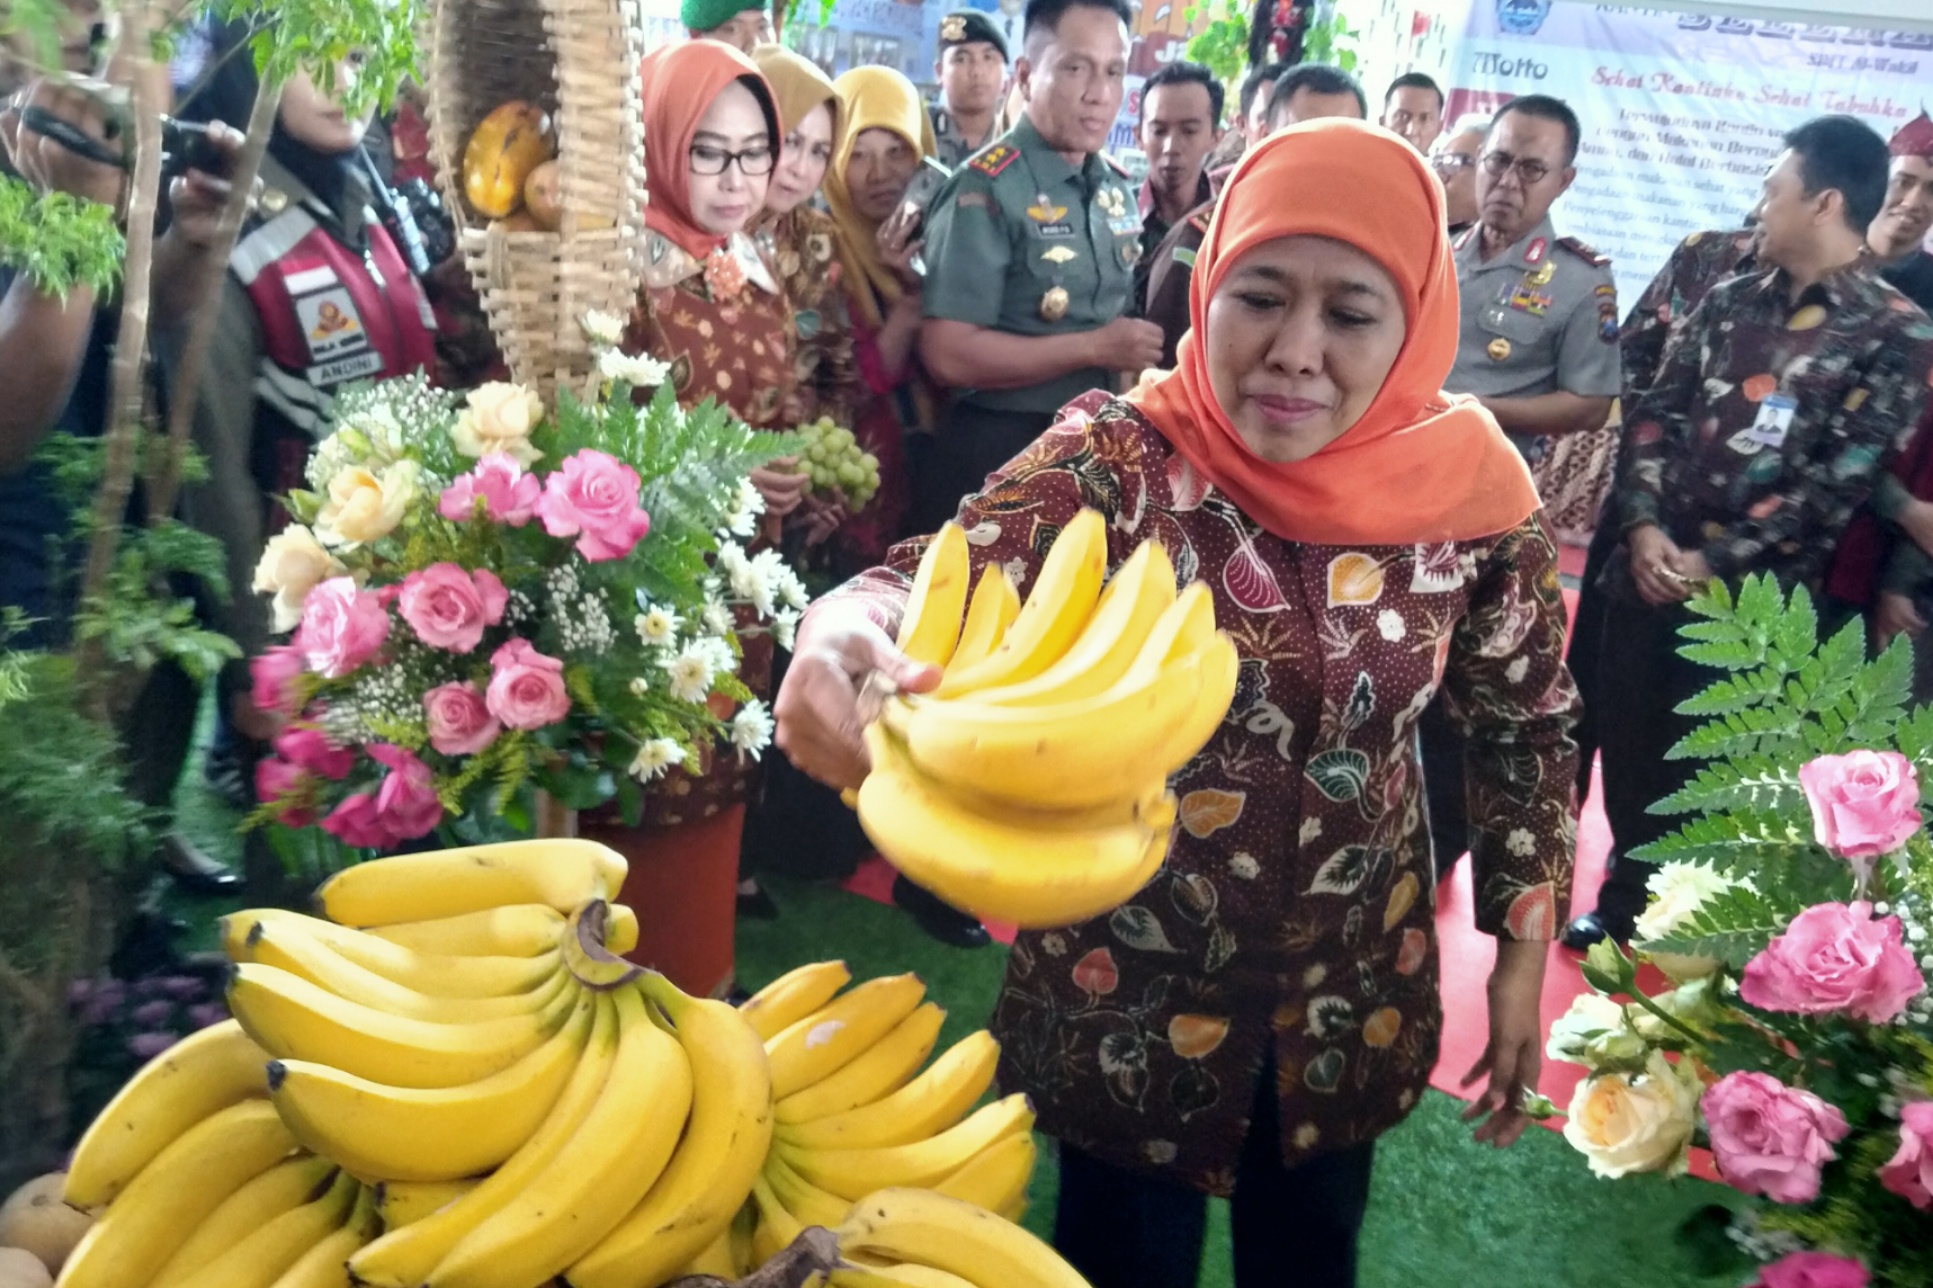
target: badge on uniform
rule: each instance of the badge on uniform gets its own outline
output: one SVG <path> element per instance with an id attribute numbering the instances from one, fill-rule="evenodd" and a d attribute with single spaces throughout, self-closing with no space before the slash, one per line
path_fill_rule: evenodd
<path id="1" fill-rule="evenodd" d="M 1122 192 L 1117 188 L 1109 187 L 1101 190 L 1096 197 L 1097 203 L 1111 219 L 1120 219 L 1126 214 L 1126 200 Z"/>
<path id="2" fill-rule="evenodd" d="M 1555 276 L 1555 265 L 1553 261 L 1545 260 L 1541 265 L 1525 276 L 1525 284 L 1531 287 L 1541 287 L 1549 284 Z"/>
<path id="3" fill-rule="evenodd" d="M 351 294 L 326 263 L 306 268 L 287 263 L 283 269 L 284 286 L 290 297 L 310 355 L 309 381 L 316 386 L 325 386 L 381 372 L 385 361 L 375 352 Z"/>
<path id="4" fill-rule="evenodd" d="M 1061 246 L 1055 246 L 1043 252 L 1041 256 L 1041 260 L 1058 265 L 1070 262 L 1078 258 L 1079 252 L 1069 247 Z"/>
<path id="5" fill-rule="evenodd" d="M 1538 317 L 1546 316 L 1552 303 L 1552 297 L 1547 294 L 1527 288 L 1518 290 L 1512 294 L 1508 302 L 1510 308 Z"/>
<path id="6" fill-rule="evenodd" d="M 1782 448 L 1796 414 L 1797 402 L 1791 394 L 1776 392 L 1767 396 L 1760 405 L 1754 423 L 1745 433 L 1746 438 L 1775 450 Z"/>
<path id="7" fill-rule="evenodd" d="M 1042 193 L 1037 196 L 1037 203 L 1027 208 L 1027 214 L 1038 224 L 1054 224 L 1064 220 L 1068 207 L 1053 205 L 1047 194 Z"/>
<path id="8" fill-rule="evenodd" d="M 1509 340 L 1502 337 L 1496 337 L 1490 341 L 1486 349 L 1486 353 L 1491 360 L 1497 362 L 1503 362 L 1511 356 L 1512 346 Z"/>
<path id="9" fill-rule="evenodd" d="M 1039 307 L 1039 314 L 1043 320 L 1053 324 L 1063 319 L 1067 313 L 1071 302 L 1069 294 L 1064 287 L 1056 285 L 1048 290 L 1042 297 Z"/>

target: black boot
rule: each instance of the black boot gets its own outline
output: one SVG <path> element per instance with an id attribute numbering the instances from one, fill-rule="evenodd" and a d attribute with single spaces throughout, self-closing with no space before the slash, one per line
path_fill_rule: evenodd
<path id="1" fill-rule="evenodd" d="M 976 918 L 955 909 L 902 875 L 896 875 L 893 887 L 894 902 L 908 912 L 924 932 L 941 943 L 964 949 L 984 947 L 991 942 L 991 935 Z"/>

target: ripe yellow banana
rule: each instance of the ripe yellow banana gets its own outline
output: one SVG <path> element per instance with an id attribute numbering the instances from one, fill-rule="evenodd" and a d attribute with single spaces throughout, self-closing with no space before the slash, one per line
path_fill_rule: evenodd
<path id="1" fill-rule="evenodd" d="M 885 1036 L 921 1003 L 926 988 L 916 975 L 911 974 L 867 980 L 791 1026 L 766 1043 L 775 1100 L 785 1098 L 832 1075 Z"/>
<path id="2" fill-rule="evenodd" d="M 485 1172 L 501 1164 L 531 1137 L 558 1100 L 584 1052 L 596 1006 L 590 997 L 580 993 L 565 1025 L 539 1047 L 502 1071 L 462 1086 L 432 1089 L 396 1087 L 370 1081 L 329 1065 L 299 1060 L 279 1061 L 269 1066 L 269 1093 L 297 1140 L 362 1178 L 422 1182 L 457 1180 Z"/>
<path id="3" fill-rule="evenodd" d="M 335 1183 L 318 1199 L 269 1220 L 184 1281 L 184 1288 L 269 1288 L 282 1274 L 296 1264 L 312 1248 L 343 1228 L 362 1188 L 346 1174 L 338 1173 Z"/>
<path id="4" fill-rule="evenodd" d="M 751 1243 L 752 1267 L 759 1266 L 770 1260 L 794 1241 L 805 1228 L 804 1224 L 777 1199 L 763 1175 L 753 1179 L 753 1194 L 757 1211 L 757 1220 L 752 1232 Z"/>
<path id="5" fill-rule="evenodd" d="M 148 1282 L 148 1288 L 173 1288 L 273 1219 L 320 1197 L 328 1188 L 337 1169 L 330 1160 L 305 1154 L 274 1166 L 241 1186 L 192 1231 L 185 1241 Z"/>
<path id="6" fill-rule="evenodd" d="M 779 1127 L 778 1136 L 790 1144 L 804 1149 L 854 1149 L 898 1145 L 926 1139 L 959 1123 L 992 1084 L 1001 1047 L 991 1034 L 982 1029 L 961 1040 L 906 1086 L 874 1103 L 811 1122 Z"/>
<path id="7" fill-rule="evenodd" d="M 848 1265 L 832 1271 L 828 1282 L 835 1288 L 979 1288 L 970 1281 L 948 1272 L 916 1264 L 875 1261 L 860 1254 L 854 1254 Z"/>
<path id="8" fill-rule="evenodd" d="M 616 852 L 591 840 L 557 838 L 472 846 L 388 858 L 351 866 L 328 878 L 315 894 L 319 912 L 341 925 L 369 927 L 447 918 L 492 909 L 535 903 L 566 914 L 592 899 L 615 897 L 626 873 L 626 863 Z"/>
<path id="9" fill-rule="evenodd" d="M 670 1018 L 691 1065 L 693 1090 L 690 1119 L 670 1164 L 635 1209 L 607 1236 L 564 1274 L 572 1288 L 653 1288 L 676 1277 L 680 1267 L 724 1236 L 745 1199 L 769 1147 L 772 1132 L 770 1074 L 762 1042 L 734 1008 L 721 1002 L 686 997 L 660 975 L 647 974 L 640 985 Z"/>
<path id="10" fill-rule="evenodd" d="M 774 1146 L 775 1152 L 805 1179 L 837 1196 L 857 1201 L 878 1188 L 894 1186 L 933 1186 L 961 1168 L 979 1152 L 1011 1133 L 1031 1130 L 1035 1115 L 1024 1094 L 1017 1094 L 989 1104 L 955 1126 L 932 1137 L 910 1144 L 869 1149 L 807 1150 L 779 1140 Z"/>
<path id="11" fill-rule="evenodd" d="M 1096 510 L 1084 509 L 1059 532 L 1041 566 L 1026 601 L 996 650 L 973 666 L 948 671 L 935 693 L 937 697 L 952 698 L 997 685 L 1020 683 L 1042 673 L 1068 651 L 1091 616 L 1101 591 L 1107 564 L 1106 522 Z"/>
<path id="12" fill-rule="evenodd" d="M 1175 570 L 1164 548 L 1158 542 L 1144 541 L 1107 583 L 1088 623 L 1067 653 L 1039 675 L 1023 683 L 982 690 L 972 695 L 973 700 L 1017 707 L 1053 708 L 1102 694 L 1125 675 L 1160 618 L 1176 599 Z"/>
<path id="13" fill-rule="evenodd" d="M 372 1081 L 398 1087 L 432 1088 L 464 1086 L 506 1069 L 537 1048 L 565 1021 L 576 999 L 568 992 L 557 995 L 544 1010 L 491 1020 L 449 1024 L 394 1016 L 338 997 L 301 978 L 272 967 L 244 964 L 232 968 L 227 1001 L 243 1028 L 276 1059 L 328 1064 Z"/>
<path id="14" fill-rule="evenodd" d="M 1178 771 L 1200 752 L 1225 720 L 1239 682 L 1240 659 L 1236 649 L 1225 633 L 1218 633 L 1216 640 L 1201 651 L 1202 673 L 1193 708 L 1171 731 L 1169 741 L 1158 754 L 1158 763 L 1168 775 Z"/>
<path id="15" fill-rule="evenodd" d="M 969 603 L 959 642 L 947 666 L 962 669 L 981 661 L 997 648 L 1019 612 L 1021 601 L 1002 565 L 992 561 L 984 567 Z"/>
<path id="16" fill-rule="evenodd" d="M 877 1042 L 834 1073 L 776 1103 L 775 1122 L 783 1124 L 803 1123 L 845 1112 L 873 1102 L 901 1088 L 915 1076 L 934 1047 L 946 1017 L 937 1003 L 924 1002 Z"/>
<path id="17" fill-rule="evenodd" d="M 729 1228 L 671 1277 L 675 1279 L 693 1276 L 710 1276 L 730 1283 L 741 1277 L 741 1271 L 733 1254 Z"/>
<path id="18" fill-rule="evenodd" d="M 766 1160 L 762 1174 L 773 1195 L 803 1224 L 836 1228 L 845 1218 L 851 1206 L 851 1202 L 824 1191 L 803 1178 L 780 1157 L 773 1155 Z"/>
<path id="19" fill-rule="evenodd" d="M 428 1217 L 475 1189 L 481 1180 L 475 1177 L 451 1181 L 421 1182 L 382 1181 L 374 1189 L 374 1210 L 383 1230 L 394 1230 Z"/>
<path id="20" fill-rule="evenodd" d="M 930 1266 L 983 1285 L 998 1285 L 1002 1288 L 1088 1288 L 1086 1281 L 1049 1246 L 1022 1228 L 994 1214 L 927 1190 L 893 1187 L 871 1195 L 859 1203 L 839 1233 L 842 1253 L 879 1255 L 898 1262 Z"/>
<path id="21" fill-rule="evenodd" d="M 199 1122 L 159 1153 L 122 1192 L 118 1200 L 87 1233 L 64 1265 L 60 1281 L 62 1288 L 122 1288 L 146 1282 L 226 1198 L 293 1152 L 297 1146 L 270 1102 L 260 1099 L 238 1103 Z"/>
<path id="22" fill-rule="evenodd" d="M 1117 821 L 1110 823 L 1083 816 L 1070 822 L 1043 811 L 1014 811 L 998 816 L 974 808 L 918 771 L 893 737 L 875 723 L 865 732 L 874 767 L 860 789 L 859 814 L 866 833 L 898 870 L 958 909 L 1035 928 L 1070 925 L 1118 907 L 1151 879 L 1163 860 L 1174 815 L 1174 798 L 1165 792 L 1121 808 Z"/>
<path id="23" fill-rule="evenodd" d="M 372 1192 L 366 1189 L 361 1192 L 347 1222 L 312 1247 L 273 1283 L 272 1288 L 351 1288 L 346 1263 L 350 1256 L 379 1234 L 380 1224 L 375 1214 Z"/>
<path id="24" fill-rule="evenodd" d="M 467 1193 L 430 1214 L 387 1233 L 351 1257 L 350 1268 L 356 1281 L 372 1288 L 421 1288 L 437 1264 L 470 1233 L 490 1222 L 508 1204 L 524 1192 L 574 1138 L 606 1086 L 617 1049 L 616 1000 L 604 994 L 597 1000 L 597 1014 L 586 1050 L 562 1096 L 535 1135 L 507 1161 Z"/>
<path id="25" fill-rule="evenodd" d="M 436 919 L 397 923 L 369 928 L 370 935 L 416 951 L 454 956 L 491 956 L 536 957 L 558 950 L 565 923 L 564 914 L 540 904 L 524 904 L 490 909 Z"/>
<path id="26" fill-rule="evenodd" d="M 944 667 L 953 656 L 960 636 L 970 576 L 969 549 L 963 529 L 949 521 L 932 539 L 922 556 L 896 641 L 899 649 L 914 661 Z"/>
<path id="27" fill-rule="evenodd" d="M 279 909 L 255 909 L 222 917 L 219 926 L 225 951 L 233 962 L 253 961 L 303 974 L 301 959 L 281 949 L 297 934 L 332 950 L 349 961 L 415 992 L 439 998 L 485 998 L 526 993 L 555 974 L 556 961 L 550 956 L 457 956 L 413 951 L 369 933 L 336 925 L 323 919 Z"/>
<path id="28" fill-rule="evenodd" d="M 630 907 L 619 904 L 611 904 L 605 934 L 605 947 L 611 953 L 622 956 L 636 948 L 639 941 L 640 929 L 636 914 Z"/>
<path id="29" fill-rule="evenodd" d="M 740 1015 L 758 1035 L 762 1042 L 769 1040 L 787 1027 L 829 1002 L 851 979 L 850 971 L 844 961 L 825 961 L 803 965 L 779 977 L 753 995 L 740 1008 Z"/>
<path id="30" fill-rule="evenodd" d="M 555 969 L 535 987 L 523 992 L 472 998 L 429 995 L 401 985 L 345 957 L 318 939 L 297 933 L 284 935 L 265 926 L 252 944 L 251 961 L 284 969 L 342 998 L 394 1015 L 446 1023 L 479 1021 L 541 1010 L 567 982 L 560 957 L 554 954 L 547 958 Z"/>
<path id="31" fill-rule="evenodd" d="M 67 1202 L 84 1209 L 104 1206 L 119 1195 L 153 1159 L 196 1124 L 248 1098 L 265 1096 L 265 1068 L 269 1057 L 232 1019 L 198 1031 L 156 1056 L 114 1097 L 91 1124 L 75 1150 L 63 1190 Z"/>
<path id="32" fill-rule="evenodd" d="M 605 1238 L 643 1199 L 666 1169 L 685 1128 L 694 1096 L 692 1066 L 681 1044 L 650 1020 L 642 991 L 630 985 L 612 992 L 618 1013 L 619 1043 L 609 1078 L 595 1105 L 571 1140 L 525 1188 L 486 1223 L 472 1231 L 426 1279 L 426 1288 L 496 1288 L 503 1284 L 539 1284 L 560 1273 Z"/>
<path id="33" fill-rule="evenodd" d="M 1015 1132 L 983 1150 L 960 1169 L 932 1187 L 937 1192 L 1003 1215 L 1024 1206 L 1037 1159 L 1037 1149 L 1032 1132 Z"/>

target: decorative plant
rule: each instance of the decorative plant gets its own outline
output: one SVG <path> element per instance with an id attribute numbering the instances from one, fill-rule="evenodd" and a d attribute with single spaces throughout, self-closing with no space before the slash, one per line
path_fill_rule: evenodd
<path id="1" fill-rule="evenodd" d="M 1252 9 L 1238 0 L 1221 0 L 1218 12 L 1213 0 L 1185 9 L 1184 18 L 1192 26 L 1206 16 L 1216 14 L 1187 45 L 1187 57 L 1208 67 L 1217 78 L 1232 87 L 1248 68 L 1272 62 L 1327 63 L 1353 73 L 1359 59 L 1350 44 L 1358 33 L 1332 3 L 1306 0 L 1253 0 Z M 1266 16 L 1266 26 L 1258 30 L 1257 23 Z"/>

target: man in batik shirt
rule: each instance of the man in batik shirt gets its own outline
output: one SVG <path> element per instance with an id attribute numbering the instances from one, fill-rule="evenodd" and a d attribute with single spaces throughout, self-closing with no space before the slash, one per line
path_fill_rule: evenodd
<path id="1" fill-rule="evenodd" d="M 1755 230 L 1756 269 L 1715 285 L 1669 339 L 1658 375 L 1627 412 L 1629 442 L 1611 517 L 1624 536 L 1603 577 L 1608 600 L 1598 687 L 1620 698 L 1599 711 L 1606 808 L 1618 848 L 1594 912 L 1573 930 L 1628 939 L 1652 869 L 1627 853 L 1673 830 L 1672 819 L 1648 814 L 1648 806 L 1682 786 L 1692 762 L 1665 760 L 1665 753 L 1692 725 L 1675 707 L 1711 682 L 1712 674 L 1678 656 L 1679 630 L 1690 618 L 1682 605 L 1696 587 L 1717 576 L 1731 583 L 1757 572 L 1818 592 L 1837 538 L 1870 493 L 1922 411 L 1933 354 L 1933 322 L 1877 274 L 1863 236 L 1884 202 L 1888 150 L 1877 134 L 1850 117 L 1824 117 L 1793 131 L 1765 183 Z"/>

